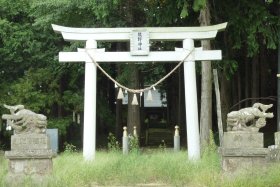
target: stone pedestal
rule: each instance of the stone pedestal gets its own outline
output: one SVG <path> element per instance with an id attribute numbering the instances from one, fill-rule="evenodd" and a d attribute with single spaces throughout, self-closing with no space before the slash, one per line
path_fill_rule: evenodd
<path id="1" fill-rule="evenodd" d="M 267 158 L 268 150 L 267 148 L 263 148 L 263 133 L 253 132 L 249 132 L 232 131 L 224 133 L 223 142 L 223 147 L 220 147 L 219 150 L 222 157 L 222 167 L 224 171 L 234 172 L 241 170 L 249 170 L 255 167 L 261 167 L 265 166 L 267 162 Z"/>
<path id="2" fill-rule="evenodd" d="M 280 160 L 280 132 L 275 132 L 274 136 L 275 138 L 275 145 L 272 145 L 268 147 L 269 151 L 268 155 L 268 159 L 272 162 L 279 162 Z"/>
<path id="3" fill-rule="evenodd" d="M 9 169 L 7 177 L 7 183 L 15 182 L 19 182 L 27 176 L 32 178 L 36 180 L 41 180 L 42 177 L 50 173 L 51 173 L 53 165 L 52 160 L 53 153 L 50 147 L 49 137 L 45 134 L 37 134 L 30 133 L 26 134 L 20 134 L 12 135 L 11 140 L 11 151 L 6 151 L 5 156 L 9 161 Z"/>
<path id="4" fill-rule="evenodd" d="M 277 133 L 276 131 L 274 135 L 275 139 L 275 145 L 279 147 L 280 147 L 280 132 L 278 131 Z"/>

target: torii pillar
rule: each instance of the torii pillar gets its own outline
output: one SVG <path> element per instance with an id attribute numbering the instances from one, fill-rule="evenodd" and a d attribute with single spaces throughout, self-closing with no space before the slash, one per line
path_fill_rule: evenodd
<path id="1" fill-rule="evenodd" d="M 84 98 L 84 119 L 83 140 L 83 156 L 85 160 L 91 160 L 95 158 L 96 142 L 96 96 L 97 74 L 97 68 L 95 64 L 90 60 L 86 60 L 85 63 L 85 77 Z M 86 43 L 86 48 L 91 49 L 96 49 L 97 47 L 97 42 L 94 40 L 88 40 Z"/>
<path id="2" fill-rule="evenodd" d="M 56 25 L 52 25 L 54 30 L 62 34 L 64 39 L 70 41 L 86 41 L 86 47 L 96 62 L 104 63 L 111 62 L 178 62 L 182 60 L 186 57 L 187 53 L 193 51 L 184 62 L 184 72 L 186 115 L 186 119 L 188 150 L 188 155 L 189 159 L 196 160 L 200 158 L 200 148 L 199 127 L 198 114 L 197 97 L 195 61 L 216 60 L 222 60 L 221 50 L 202 50 L 202 48 L 194 48 L 194 40 L 209 39 L 215 38 L 218 31 L 225 29 L 227 23 L 217 25 L 200 27 L 162 27 L 157 28 L 153 27 L 135 28 L 76 28 L 64 27 Z M 88 55 L 84 49 L 78 49 L 78 52 L 59 52 L 59 62 L 85 62 L 85 87 L 84 110 L 84 121 L 83 154 L 85 160 L 92 160 L 95 158 L 96 136 L 96 66 Z M 131 45 L 131 52 L 107 52 L 97 49 L 97 41 L 130 41 Z M 183 41 L 183 49 L 178 49 L 174 51 L 149 51 L 149 40 L 158 40 Z M 139 42 L 139 38 L 134 42 L 134 36 L 143 36 L 143 40 Z"/>
<path id="3" fill-rule="evenodd" d="M 198 114 L 197 97 L 196 76 L 195 63 L 195 59 L 193 54 L 191 54 L 190 60 L 184 62 L 184 70 L 185 102 L 186 115 L 187 129 L 187 135 L 188 155 L 189 159 L 199 159 L 200 157 L 200 146 L 199 125 Z M 187 39 L 183 40 L 183 48 L 190 51 L 190 50 L 194 48 L 194 40 L 192 39 Z"/>

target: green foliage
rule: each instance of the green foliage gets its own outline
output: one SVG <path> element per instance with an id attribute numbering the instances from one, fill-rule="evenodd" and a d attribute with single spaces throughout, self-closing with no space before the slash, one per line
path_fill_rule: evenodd
<path id="1" fill-rule="evenodd" d="M 72 153 L 77 152 L 77 149 L 75 145 L 67 143 L 66 141 L 64 144 L 64 152 L 67 153 Z"/>
<path id="2" fill-rule="evenodd" d="M 228 1 L 217 2 L 216 5 L 220 4 L 219 5 L 216 10 L 217 16 L 229 22 L 228 28 L 229 42 L 233 42 L 227 45 L 234 47 L 232 49 L 237 49 L 246 50 L 246 56 L 251 57 L 258 53 L 261 45 L 263 45 L 269 49 L 276 49 L 279 39 L 280 18 L 273 11 L 272 6 L 277 5 L 277 3 L 273 3 L 266 5 L 260 1 L 248 0 L 250 1 L 240 1 L 237 3 L 233 1 L 228 0 Z"/>
<path id="3" fill-rule="evenodd" d="M 7 172 L 8 168 L 8 164 L 7 160 L 4 156 L 4 152 L 1 152 L 0 150 L 0 166 L 1 164 L 0 171 L 0 186 L 3 187 L 5 186 L 5 182 L 4 184 L 5 178 L 6 177 L 8 170 Z"/>
<path id="4" fill-rule="evenodd" d="M 202 153 L 202 157 L 207 157 L 212 154 L 216 152 L 217 150 L 217 146 L 214 139 L 214 132 L 213 134 L 212 130 L 210 130 L 209 135 L 209 143 L 205 149 L 204 149 Z"/>
<path id="5" fill-rule="evenodd" d="M 200 9 L 204 9 L 206 5 L 207 0 L 194 0 L 193 7 L 194 11 L 197 11 L 195 12 L 202 10 Z"/>
<path id="6" fill-rule="evenodd" d="M 149 0 L 145 5 L 145 13 L 147 21 L 146 21 L 148 25 L 157 26 L 171 26 L 180 25 L 184 24 L 184 22 L 189 15 L 189 1 L 187 0 Z"/>
<path id="7" fill-rule="evenodd" d="M 160 146 L 159 144 L 159 149 L 162 151 L 166 151 L 166 144 L 164 140 L 162 140 Z"/>
<path id="8" fill-rule="evenodd" d="M 139 154 L 140 152 L 139 140 L 137 136 L 131 135 L 129 135 L 129 151 L 134 154 Z"/>
<path id="9" fill-rule="evenodd" d="M 111 151 L 120 151 L 121 149 L 120 144 L 117 140 L 115 136 L 110 132 L 108 138 L 107 136 L 108 142 L 108 150 Z"/>
<path id="10" fill-rule="evenodd" d="M 49 25 L 52 23 L 76 27 L 89 27 L 96 26 L 101 27 L 122 25 L 122 17 L 118 14 L 120 13 L 119 8 L 121 4 L 121 0 L 105 0 L 101 1 L 97 0 L 74 1 L 70 0 L 45 0 L 47 1 L 34 0 L 32 6 L 32 10 L 33 14 L 36 18 L 36 25 Z"/>
<path id="11" fill-rule="evenodd" d="M 238 62 L 236 60 L 230 59 L 226 59 L 226 58 L 220 61 L 216 61 L 214 62 L 214 66 L 226 73 L 225 74 L 227 79 L 227 80 L 232 79 L 230 78 L 234 75 L 238 68 Z"/>
<path id="12" fill-rule="evenodd" d="M 189 12 L 188 10 L 189 6 L 188 2 L 186 1 L 185 1 L 181 11 L 180 16 L 182 18 L 186 18 L 188 16 Z"/>
<path id="13" fill-rule="evenodd" d="M 73 110 L 74 111 L 82 111 L 83 109 L 83 94 L 81 90 L 76 91 L 72 90 L 67 90 L 63 92 L 62 101 L 62 102 L 66 104 L 67 102 L 67 105 L 65 105 L 65 109 L 68 109 L 69 111 Z"/>
<path id="14" fill-rule="evenodd" d="M 54 79 L 52 75 L 51 76 L 45 67 L 41 69 L 31 69 L 25 73 L 24 78 L 19 78 L 15 83 L 11 85 L 8 91 L 8 94 L 4 97 L 2 102 L 8 101 L 10 105 L 11 104 L 16 104 L 21 103 L 25 105 L 29 108 L 36 112 L 40 111 L 46 113 L 50 112 L 49 108 L 53 105 L 54 102 L 57 102 L 58 98 L 56 97 L 58 93 L 57 93 L 56 89 L 58 85 L 52 80 Z"/>
<path id="15" fill-rule="evenodd" d="M 98 109 L 97 116 L 101 118 L 102 118 L 107 126 L 112 128 L 112 130 L 115 124 L 115 115 L 110 109 L 109 104 L 105 97 L 101 96 L 102 97 L 98 98 L 97 103 L 97 111 Z"/>
<path id="16" fill-rule="evenodd" d="M 60 136 L 65 136 L 67 131 L 67 127 L 71 124 L 71 118 L 69 117 L 66 117 L 62 118 L 54 118 L 48 119 L 48 128 L 57 128 Z"/>

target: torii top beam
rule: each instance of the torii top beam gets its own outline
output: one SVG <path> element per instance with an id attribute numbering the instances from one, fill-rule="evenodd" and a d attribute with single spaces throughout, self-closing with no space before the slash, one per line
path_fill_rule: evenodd
<path id="1" fill-rule="evenodd" d="M 63 38 L 67 41 L 85 41 L 89 40 L 104 41 L 126 41 L 130 40 L 130 35 L 132 31 L 139 30 L 145 30 L 149 32 L 150 36 L 149 35 L 150 40 L 173 40 L 171 41 L 182 40 L 187 38 L 196 39 L 194 40 L 203 39 L 210 39 L 215 38 L 217 32 L 225 29 L 227 25 L 227 22 L 225 23 L 210 26 L 194 27 L 142 27 L 120 28 L 78 28 L 66 27 L 53 24 L 52 25 L 54 31 L 62 34 Z"/>

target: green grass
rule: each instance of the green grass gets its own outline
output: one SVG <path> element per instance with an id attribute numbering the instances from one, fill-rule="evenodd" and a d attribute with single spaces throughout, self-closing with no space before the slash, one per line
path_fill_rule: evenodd
<path id="1" fill-rule="evenodd" d="M 97 152 L 95 161 L 89 162 L 83 161 L 82 153 L 68 153 L 62 154 L 54 159 L 54 169 L 52 174 L 39 186 L 67 186 L 71 187 L 86 186 L 99 186 L 128 185 L 133 186 L 139 184 L 162 184 L 170 186 L 227 186 L 250 186 L 254 187 L 269 186 L 280 186 L 280 164 L 275 164 L 266 171 L 257 170 L 253 173 L 244 173 L 237 176 L 226 176 L 221 172 L 219 159 L 216 153 L 212 151 L 205 153 L 201 160 L 197 161 L 188 161 L 186 150 L 178 153 L 158 151 L 152 151 L 139 154 L 132 154 L 125 156 L 117 152 L 110 152 L 100 151 Z M 3 181 L 7 171 L 7 161 L 0 155 L 0 181 Z M 24 186 L 32 186 L 29 180 Z M 4 186 L 3 182 L 0 182 L 1 186 Z"/>
<path id="2" fill-rule="evenodd" d="M 3 153 L 3 151 L 2 153 L 0 149 L 0 185 L 3 186 L 4 177 L 6 176 L 7 172 L 7 160 L 4 158 Z"/>

